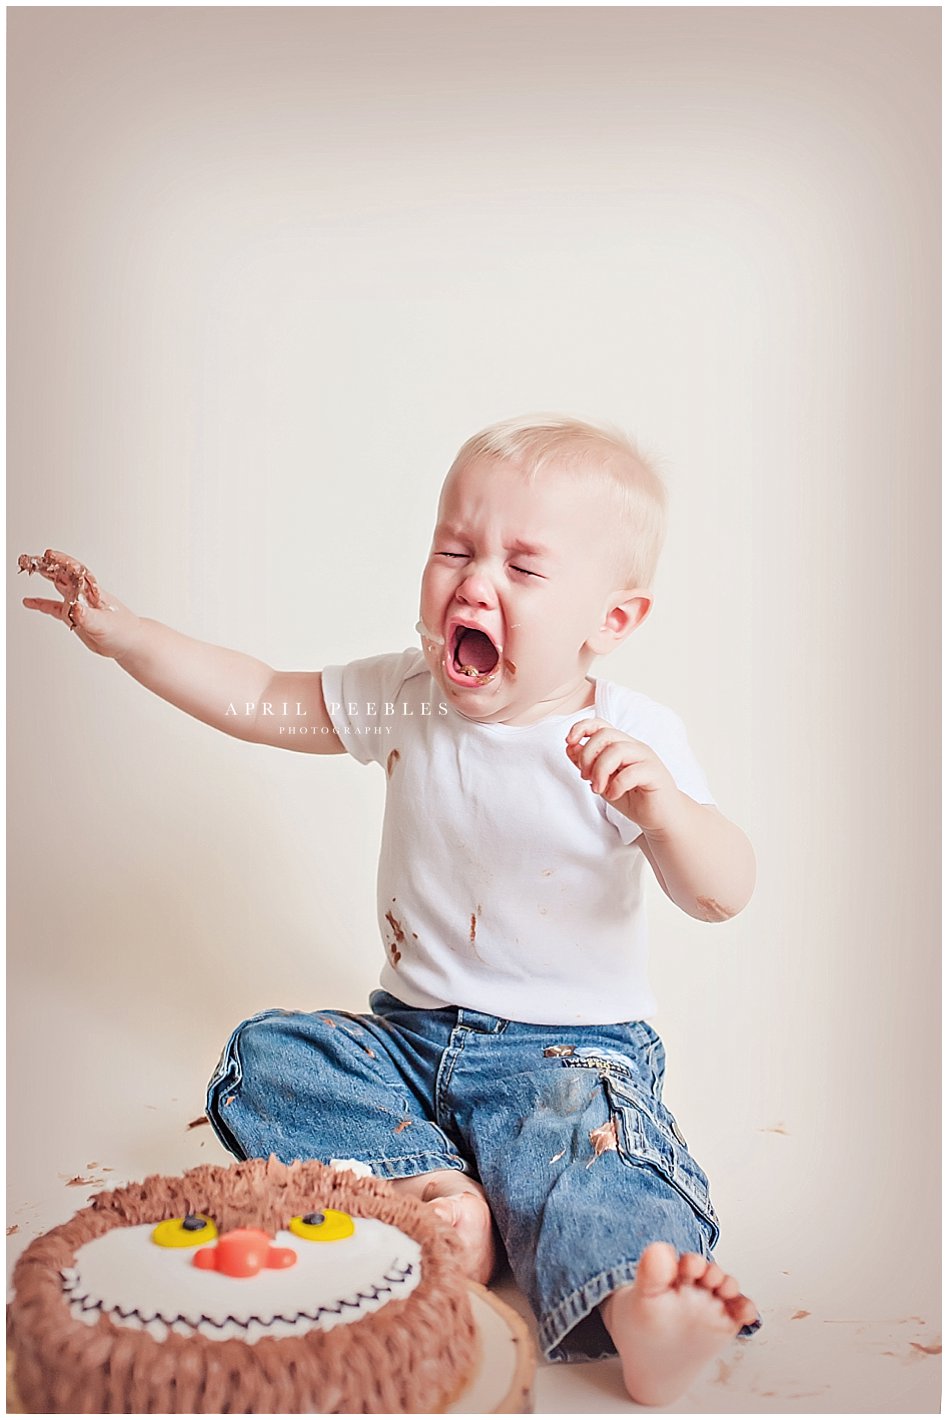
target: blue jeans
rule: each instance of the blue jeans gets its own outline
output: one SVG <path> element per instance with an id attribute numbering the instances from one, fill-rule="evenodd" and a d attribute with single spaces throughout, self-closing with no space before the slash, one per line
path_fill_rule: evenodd
<path id="1" fill-rule="evenodd" d="M 370 996 L 371 1013 L 265 1011 L 238 1025 L 229 1038 L 207 1090 L 207 1114 L 220 1140 L 237 1158 L 276 1156 L 282 1160 L 343 1158 L 364 1161 L 377 1176 L 394 1179 L 445 1169 L 464 1171 L 482 1184 L 513 1272 L 538 1319 L 540 1347 L 549 1360 L 591 1360 L 616 1353 L 597 1308 L 616 1288 L 633 1282 L 642 1250 L 657 1239 L 710 1258 L 720 1231 L 705 1175 L 690 1155 L 678 1124 L 663 1103 L 664 1048 L 655 1030 L 643 1021 L 584 1027 L 527 1025 L 464 1009 L 421 1010 L 378 990 Z M 750 1336 L 762 1324 L 757 1320 L 738 1334 Z"/>

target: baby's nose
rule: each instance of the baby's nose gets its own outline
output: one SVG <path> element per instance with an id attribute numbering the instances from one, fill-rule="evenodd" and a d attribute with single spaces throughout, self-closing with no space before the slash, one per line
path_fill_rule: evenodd
<path id="1" fill-rule="evenodd" d="M 472 566 L 457 590 L 458 599 L 467 604 L 474 603 L 487 606 L 493 605 L 496 601 L 496 594 L 492 582 L 485 572 L 478 568 Z"/>
<path id="2" fill-rule="evenodd" d="M 200 1249 L 193 1258 L 194 1265 L 204 1269 L 215 1270 L 232 1277 L 253 1277 L 266 1268 L 285 1268 L 293 1265 L 297 1259 L 297 1255 L 291 1248 L 274 1248 L 268 1233 L 257 1229 L 235 1229 L 220 1236 L 214 1245 Z"/>

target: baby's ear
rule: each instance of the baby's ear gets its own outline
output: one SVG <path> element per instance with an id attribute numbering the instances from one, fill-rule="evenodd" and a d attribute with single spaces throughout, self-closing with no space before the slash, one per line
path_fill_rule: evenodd
<path id="1" fill-rule="evenodd" d="M 603 656 L 615 649 L 643 623 L 651 609 L 653 598 L 649 590 L 637 588 L 623 591 L 611 600 L 598 631 L 588 639 L 587 644 L 596 656 Z"/>

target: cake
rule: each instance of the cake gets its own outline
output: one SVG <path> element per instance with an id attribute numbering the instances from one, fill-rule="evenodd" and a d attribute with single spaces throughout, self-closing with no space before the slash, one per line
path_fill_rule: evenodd
<path id="1" fill-rule="evenodd" d="M 20 1403 L 32 1413 L 432 1413 L 450 1404 L 464 1387 L 477 1361 L 477 1334 L 451 1228 L 422 1205 L 375 1178 L 359 1178 L 312 1161 L 284 1165 L 273 1156 L 225 1167 L 209 1165 L 98 1194 L 69 1221 L 34 1240 L 15 1264 L 7 1333 Z"/>

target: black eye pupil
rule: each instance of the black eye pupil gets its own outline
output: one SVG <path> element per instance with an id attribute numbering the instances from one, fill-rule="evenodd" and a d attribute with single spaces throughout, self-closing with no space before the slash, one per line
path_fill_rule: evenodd
<path id="1" fill-rule="evenodd" d="M 204 1219 L 197 1215 L 189 1214 L 183 1220 L 182 1225 L 185 1231 L 195 1231 L 203 1229 L 205 1225 Z"/>
<path id="2" fill-rule="evenodd" d="M 312 1226 L 319 1226 L 325 1222 L 325 1214 L 322 1212 L 313 1212 L 304 1216 L 302 1221 L 306 1224 Z"/>

